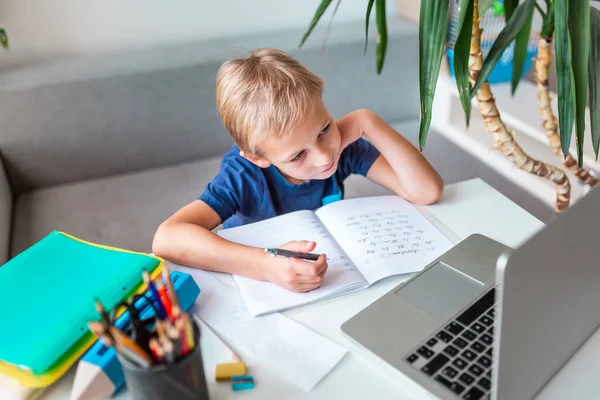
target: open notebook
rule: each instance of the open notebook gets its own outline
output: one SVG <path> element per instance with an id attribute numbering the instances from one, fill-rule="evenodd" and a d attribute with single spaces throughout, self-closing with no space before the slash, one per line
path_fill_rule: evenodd
<path id="1" fill-rule="evenodd" d="M 408 201 L 396 196 L 383 196 L 344 200 L 329 204 L 315 211 L 298 211 L 255 223 L 219 231 L 220 236 L 231 241 L 251 246 L 267 248 L 278 247 L 291 240 L 310 240 L 318 243 L 314 252 L 327 254 L 328 268 L 322 287 L 306 293 L 296 293 L 288 291 L 270 282 L 259 281 L 236 275 L 234 279 L 252 315 L 256 316 L 287 309 L 366 288 L 378 280 L 394 275 L 417 272 L 451 247 L 453 243 Z"/>

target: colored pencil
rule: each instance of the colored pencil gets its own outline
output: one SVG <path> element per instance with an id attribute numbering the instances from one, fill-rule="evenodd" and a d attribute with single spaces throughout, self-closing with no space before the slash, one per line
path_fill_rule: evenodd
<path id="1" fill-rule="evenodd" d="M 187 344 L 188 342 L 189 351 L 193 350 L 195 346 L 195 344 L 194 331 L 191 323 L 189 317 L 190 316 L 186 313 L 182 317 L 184 321 L 186 334 Z"/>
<path id="2" fill-rule="evenodd" d="M 164 343 L 162 345 L 164 350 L 165 358 L 166 362 L 170 364 L 174 362 L 175 358 L 174 351 L 174 346 L 172 342 L 168 339 L 166 339 Z"/>
<path id="3" fill-rule="evenodd" d="M 173 320 L 172 311 L 172 304 L 169 297 L 167 292 L 167 288 L 159 281 L 156 285 L 159 296 L 163 306 L 166 312 L 167 316 Z"/>
<path id="4" fill-rule="evenodd" d="M 189 353 L 190 349 L 188 343 L 187 336 L 185 331 L 185 327 L 183 319 L 179 318 L 176 322 L 175 326 L 178 332 L 180 340 L 180 344 L 181 356 L 184 357 Z"/>
<path id="5" fill-rule="evenodd" d="M 148 287 L 150 293 L 155 303 L 159 317 L 163 320 L 167 318 L 166 312 L 163 306 L 158 293 L 154 284 L 148 272 L 144 270 L 142 274 L 143 274 L 143 279 L 145 283 Z"/>
<path id="6" fill-rule="evenodd" d="M 174 288 L 172 282 L 168 265 L 164 265 L 162 272 L 163 276 L 163 278 L 165 281 L 167 286 L 170 293 L 170 299 L 173 306 L 180 306 L 177 293 Z"/>
<path id="7" fill-rule="evenodd" d="M 152 338 L 149 343 L 149 345 L 156 363 L 160 363 L 164 361 L 164 350 L 163 348 L 156 338 Z"/>
<path id="8" fill-rule="evenodd" d="M 106 329 L 108 329 L 112 324 L 110 318 L 102 305 L 99 300 L 95 299 L 95 307 L 97 311 L 100 315 L 103 323 Z"/>
<path id="9" fill-rule="evenodd" d="M 145 360 L 149 363 L 152 363 L 153 360 L 151 356 L 147 353 L 136 343 L 124 333 L 120 330 L 113 326 L 109 330 L 113 338 L 116 345 L 117 350 L 124 352 L 124 348 L 128 350 L 125 352 L 130 352 L 134 353 Z"/>

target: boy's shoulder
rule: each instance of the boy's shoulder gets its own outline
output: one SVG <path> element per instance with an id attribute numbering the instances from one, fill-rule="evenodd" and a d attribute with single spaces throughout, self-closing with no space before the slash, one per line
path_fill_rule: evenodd
<path id="1" fill-rule="evenodd" d="M 220 170 L 207 185 L 199 198 L 216 212 L 223 222 L 227 220 L 237 212 L 244 211 L 253 204 L 253 199 L 265 197 L 263 194 L 267 186 L 265 180 L 264 174 L 260 168 L 247 160 L 239 154 L 240 150 L 237 146 L 233 146 L 223 157 L 221 161 Z"/>
<path id="2" fill-rule="evenodd" d="M 242 171 L 254 173 L 260 172 L 261 168 L 259 167 L 240 155 L 240 150 L 237 145 L 233 145 L 229 151 L 223 156 L 221 163 L 221 171 L 225 170 L 229 170 Z"/>
<path id="3" fill-rule="evenodd" d="M 213 184 L 235 183 L 237 185 L 242 185 L 254 182 L 262 181 L 264 178 L 264 173 L 262 169 L 245 158 L 240 155 L 240 150 L 237 145 L 233 145 L 232 147 L 222 158 L 219 172 L 213 181 Z"/>

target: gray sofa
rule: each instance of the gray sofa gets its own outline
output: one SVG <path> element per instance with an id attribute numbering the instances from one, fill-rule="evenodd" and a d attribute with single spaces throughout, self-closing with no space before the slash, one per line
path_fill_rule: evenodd
<path id="1" fill-rule="evenodd" d="M 218 170 L 221 156 L 233 143 L 222 126 L 215 106 L 214 77 L 219 66 L 226 58 L 243 54 L 246 50 L 265 46 L 276 47 L 290 52 L 325 81 L 325 100 L 332 114 L 337 117 L 357 108 L 371 108 L 388 121 L 417 119 L 419 115 L 417 28 L 412 24 L 395 21 L 390 24 L 388 55 L 382 76 L 375 75 L 374 34 L 367 54 L 363 56 L 364 23 L 335 23 L 323 52 L 321 48 L 325 27 L 318 28 L 302 50 L 296 47 L 303 31 L 297 30 L 205 42 L 191 43 L 98 56 L 56 59 L 0 71 L 0 265 L 56 228 L 90 241 L 141 251 L 151 251 L 151 240 L 158 225 L 180 207 L 195 199 Z M 355 179 L 348 190 L 356 193 L 364 182 Z"/>

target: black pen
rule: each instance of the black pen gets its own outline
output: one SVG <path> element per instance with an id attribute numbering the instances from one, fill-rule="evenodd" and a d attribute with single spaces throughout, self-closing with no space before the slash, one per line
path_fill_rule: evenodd
<path id="1" fill-rule="evenodd" d="M 293 258 L 298 258 L 312 261 L 316 261 L 321 254 L 309 253 L 305 253 L 286 250 L 282 249 L 272 248 L 267 248 L 264 250 L 272 255 L 270 256 L 281 256 Z"/>

